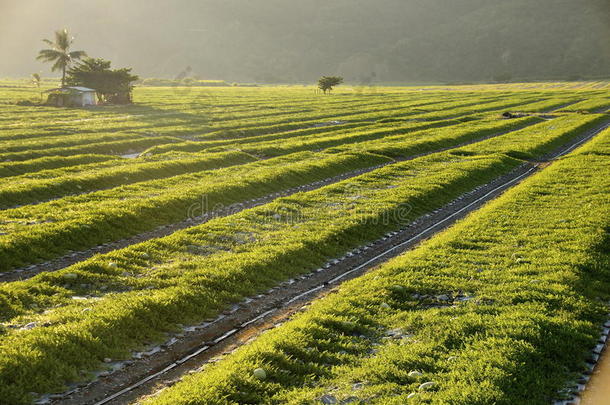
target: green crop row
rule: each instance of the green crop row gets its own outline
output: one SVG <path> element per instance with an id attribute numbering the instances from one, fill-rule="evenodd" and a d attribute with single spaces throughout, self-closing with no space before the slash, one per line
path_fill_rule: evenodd
<path id="1" fill-rule="evenodd" d="M 322 299 L 289 322 L 259 337 L 252 343 L 144 403 L 149 405 L 275 403 L 301 404 L 308 403 L 435 404 L 547 404 L 584 369 L 584 362 L 599 336 L 599 325 L 605 321 L 610 288 L 610 168 L 607 159 L 610 132 L 604 133 L 604 141 L 590 148 L 602 154 L 574 154 L 556 163 L 445 232 L 363 276 L 341 286 L 339 292 Z"/>
<path id="2" fill-rule="evenodd" d="M 447 152 L 396 164 L 314 191 L 280 199 L 272 203 L 177 232 L 170 236 L 95 257 L 57 272 L 40 274 L 27 281 L 7 283 L 0 287 L 0 313 L 4 315 L 4 334 L 0 347 L 0 396 L 16 403 L 28 403 L 28 392 L 47 392 L 61 389 L 61 383 L 86 378 L 83 370 L 99 367 L 103 358 L 110 357 L 120 358 L 144 342 L 158 339 L 177 324 L 198 322 L 224 309 L 230 304 L 257 293 L 287 278 L 313 270 L 325 261 L 397 228 L 517 166 L 521 162 L 505 155 L 455 155 Z M 547 146 L 547 138 L 562 137 L 559 131 L 548 131 L 546 138 L 536 138 Z M 31 327 L 17 328 L 28 323 Z"/>
<path id="3" fill-rule="evenodd" d="M 73 147 L 85 143 L 93 137 L 97 137 L 96 143 L 106 140 L 134 137 L 138 134 L 148 136 L 152 133 L 156 135 L 190 135 L 225 128 L 238 128 L 243 125 L 258 126 L 264 123 L 288 122 L 292 126 L 309 125 L 299 123 L 304 119 L 319 119 L 357 113 L 371 115 L 370 110 L 391 111 L 401 106 L 430 104 L 439 102 L 431 99 L 430 95 L 418 95 L 406 97 L 404 101 L 396 105 L 388 104 L 393 97 L 388 99 L 379 95 L 373 100 L 364 98 L 352 103 L 347 100 L 343 103 L 338 103 L 334 108 L 322 110 L 323 106 L 331 103 L 320 102 L 319 97 L 315 102 L 320 109 L 301 114 L 295 113 L 293 103 L 281 110 L 272 108 L 248 115 L 239 115 L 232 117 L 233 113 L 209 113 L 205 110 L 201 112 L 192 113 L 187 110 L 171 111 L 143 106 L 128 107 L 123 111 L 115 110 L 71 113 L 49 112 L 49 121 L 41 120 L 38 130 L 30 125 L 23 127 L 13 127 L 0 131 L 0 155 L 1 159 L 22 160 L 26 158 L 35 158 L 45 152 L 60 154 L 59 146 Z M 70 149 L 70 153 L 92 152 L 90 145 L 84 145 L 85 149 Z M 222 126 L 215 129 L 205 127 L 216 122 Z M 125 134 L 115 131 L 129 131 L 133 134 Z M 45 113 L 37 112 L 36 116 L 40 118 Z M 69 114 L 73 115 L 73 120 L 68 119 Z M 464 98 L 461 94 L 454 98 Z M 106 150 L 99 151 L 107 154 Z"/>
<path id="4" fill-rule="evenodd" d="M 73 175 L 83 172 L 94 170 L 102 170 L 111 167 L 117 168 L 130 165 L 136 163 L 144 163 L 156 161 L 161 161 L 200 156 L 201 155 L 184 152 L 170 152 L 153 156 L 142 154 L 137 157 L 124 158 L 117 156 L 87 154 L 70 156 L 50 156 L 23 161 L 9 162 L 0 162 L 0 181 L 3 186 L 7 185 L 16 180 L 10 178 L 19 176 L 26 181 L 33 179 L 47 179 Z"/>
<path id="5" fill-rule="evenodd" d="M 161 332 L 170 330 L 177 324 L 198 321 L 223 309 L 230 303 L 263 290 L 288 277 L 310 271 L 328 258 L 357 246 L 440 206 L 461 194 L 515 167 L 520 162 L 506 157 L 454 157 L 445 154 L 389 166 L 369 174 L 311 192 L 298 195 L 185 230 L 166 237 L 93 258 L 60 271 L 38 275 L 30 280 L 5 284 L 0 287 L 0 312 L 7 323 L 0 345 L 0 396 L 15 403 L 28 402 L 28 392 L 45 392 L 61 389 L 61 382 L 82 379 L 81 370 L 98 367 L 104 357 L 121 357 L 143 342 L 159 338 Z M 22 331 L 9 326 L 26 324 L 38 326 Z M 74 301 L 73 296 L 91 297 Z"/>
<path id="6" fill-rule="evenodd" d="M 364 151 L 367 147 L 361 147 L 361 143 L 372 144 L 399 139 L 404 143 L 410 143 L 414 146 L 409 151 L 411 155 L 422 153 L 457 145 L 461 143 L 497 133 L 514 130 L 527 126 L 539 121 L 536 117 L 516 120 L 480 119 L 463 123 L 458 120 L 385 124 L 381 129 L 367 129 L 360 131 L 341 132 L 327 136 L 309 136 L 277 141 L 260 142 L 239 147 L 241 151 L 259 156 L 275 156 L 305 150 L 315 150 L 335 147 L 339 150 L 348 150 L 353 147 Z M 209 151 L 223 150 L 221 148 L 214 148 Z"/>
<path id="7" fill-rule="evenodd" d="M 425 101 L 407 99 L 398 103 L 391 104 L 385 103 L 376 108 L 366 108 L 362 111 L 346 111 L 340 108 L 336 111 L 328 111 L 312 116 L 311 113 L 301 116 L 289 116 L 283 119 L 271 118 L 265 120 L 261 119 L 253 122 L 246 122 L 238 121 L 222 125 L 222 130 L 199 136 L 197 138 L 206 140 L 236 138 L 297 129 L 317 124 L 323 119 L 337 119 L 349 121 L 363 121 L 378 120 L 383 118 L 418 114 L 418 110 L 429 110 L 433 111 L 484 104 L 495 101 L 495 98 L 479 97 L 464 98 L 460 97 L 456 100 L 423 100 Z"/>
<path id="8" fill-rule="evenodd" d="M 532 97 L 532 95 L 521 94 L 512 96 L 505 99 L 495 100 L 488 100 L 484 102 L 479 101 L 472 104 L 465 104 L 461 107 L 447 110 L 432 108 L 427 112 L 421 113 L 409 118 L 424 120 L 434 120 L 458 118 L 471 114 L 479 114 L 487 112 L 492 112 L 517 107 L 527 110 L 529 105 L 536 104 L 542 101 L 539 97 Z M 397 114 L 390 117 L 391 121 L 405 117 Z"/>
<path id="9" fill-rule="evenodd" d="M 405 135 L 419 131 L 426 133 L 425 130 L 438 127 L 453 126 L 461 121 L 453 120 L 446 121 L 420 122 L 412 122 L 396 124 L 393 123 L 376 126 L 376 129 L 366 128 L 363 130 L 353 130 L 332 132 L 328 134 L 319 134 L 302 136 L 294 138 L 283 139 L 250 143 L 243 146 L 232 146 L 210 148 L 209 151 L 218 151 L 236 147 L 240 150 L 244 152 L 263 157 L 279 156 L 295 152 L 306 150 L 320 150 L 340 145 L 347 145 L 362 142 L 369 140 L 375 140 L 396 134 L 401 134 Z"/>
<path id="10" fill-rule="evenodd" d="M 141 137 L 123 140 L 104 142 L 98 142 L 68 147 L 61 147 L 38 150 L 28 150 L 10 153 L 0 153 L 0 161 L 22 161 L 39 158 L 47 156 L 70 156 L 80 154 L 115 154 L 128 153 L 132 151 L 140 151 L 156 145 L 171 143 L 179 141 L 178 138 L 160 136 L 158 137 Z"/>
<path id="11" fill-rule="evenodd" d="M 577 154 L 593 154 L 606 156 L 610 155 L 610 127 L 609 127 L 602 131 L 600 135 L 595 138 L 594 139 L 578 149 Z"/>
<path id="12" fill-rule="evenodd" d="M 582 96 L 573 96 L 575 95 L 569 97 L 553 98 L 548 99 L 535 102 L 518 107 L 517 110 L 521 112 L 538 113 L 551 112 L 567 104 L 576 102 L 582 100 Z"/>
<path id="13" fill-rule="evenodd" d="M 210 207 L 220 204 L 226 205 L 322 179 L 324 174 L 335 175 L 346 171 L 376 165 L 380 160 L 365 159 L 360 163 L 344 164 L 342 157 L 333 162 L 333 155 L 298 153 L 289 156 L 201 173 L 180 175 L 165 179 L 153 180 L 72 197 L 68 197 L 32 206 L 25 206 L 0 212 L 0 245 L 1 269 L 7 270 L 13 267 L 56 257 L 70 250 L 82 249 L 126 237 L 170 223 L 186 219 L 190 208 L 205 196 Z M 505 152 L 519 158 L 530 158 L 555 147 L 602 120 L 604 116 L 568 116 L 539 124 L 476 145 L 458 149 L 454 153 L 468 154 Z M 445 147 L 507 129 L 515 129 L 533 119 L 467 125 L 435 134 L 421 142 L 404 141 L 402 136 L 399 142 L 390 144 L 393 151 L 399 151 L 404 156 Z M 386 141 L 376 141 L 387 147 L 383 150 L 373 144 L 361 151 L 372 150 L 377 154 L 389 155 Z M 321 158 L 329 171 L 316 172 L 316 163 Z M 296 172 L 302 178 L 294 178 Z M 286 175 L 291 181 L 283 181 Z M 78 211 L 71 208 L 78 205 Z M 297 166 L 302 171 L 294 171 Z"/>
<path id="14" fill-rule="evenodd" d="M 139 132 L 143 134 L 154 131 L 157 126 L 162 127 L 166 125 L 184 123 L 186 118 L 195 121 L 194 124 L 198 124 L 205 117 L 196 115 L 184 114 L 179 118 L 175 118 L 171 123 L 164 119 L 167 113 L 150 108 L 140 114 L 139 107 L 127 106 L 120 110 L 109 107 L 99 110 L 92 111 L 87 115 L 73 115 L 62 118 L 59 113 L 45 114 L 39 111 L 30 112 L 32 119 L 28 120 L 16 121 L 16 126 L 9 125 L 0 132 L 0 140 L 6 141 L 15 140 L 22 140 L 26 141 L 42 139 L 54 136 L 87 134 L 98 133 L 123 132 Z"/>
<path id="15" fill-rule="evenodd" d="M 53 109 L 35 112 L 40 121 L 37 128 L 29 125 L 19 129 L 10 128 L 0 131 L 0 139 L 5 141 L 6 149 L 0 156 L 6 159 L 23 159 L 34 148 L 50 147 L 55 151 L 54 143 L 65 145 L 81 143 L 96 134 L 106 138 L 130 136 L 116 131 L 128 131 L 145 136 L 152 132 L 158 135 L 187 136 L 211 132 L 200 136 L 201 139 L 219 139 L 230 137 L 271 133 L 320 124 L 321 119 L 380 120 L 389 117 L 393 121 L 412 116 L 422 119 L 441 119 L 476 112 L 492 111 L 518 105 L 536 98 L 548 97 L 548 93 L 511 93 L 504 95 L 497 93 L 463 93 L 445 94 L 443 102 L 438 101 L 438 93 L 423 94 L 414 92 L 398 93 L 382 93 L 371 96 L 353 96 L 341 100 L 309 97 L 307 108 L 295 111 L 293 97 L 300 92 L 290 91 L 285 94 L 277 93 L 282 102 L 270 101 L 266 109 L 251 102 L 245 107 L 234 98 L 222 99 L 227 95 L 213 95 L 213 102 L 226 101 L 222 109 L 205 99 L 195 99 L 193 103 L 173 106 L 154 104 L 158 97 L 151 97 L 146 104 L 128 107 L 122 110 L 82 111 L 73 112 Z M 5 155 L 13 149 L 22 149 L 24 154 Z M 193 150 L 184 145 L 180 145 L 187 150 Z M 27 144 L 17 142 L 22 139 Z M 48 117 L 47 122 L 41 117 Z"/>
<path id="16" fill-rule="evenodd" d="M 232 204 L 320 180 L 357 169 L 371 167 L 390 160 L 383 157 L 367 154 L 328 154 L 304 152 L 297 154 L 220 169 L 180 175 L 164 179 L 148 181 L 27 206 L 0 211 L 0 266 L 1 270 L 59 256 L 71 250 L 88 248 L 105 242 L 117 240 L 164 225 L 185 220 L 196 213 L 200 215 L 221 206 L 228 206 Z"/>
<path id="17" fill-rule="evenodd" d="M 602 115 L 567 115 L 530 126 L 531 121 L 538 118 L 526 118 L 514 123 L 515 129 L 522 125 L 528 125 L 524 128 L 510 132 L 500 137 L 496 137 L 479 142 L 456 149 L 453 153 L 468 154 L 490 154 L 500 152 L 522 159 L 531 159 L 551 150 L 576 136 L 584 131 L 595 128 L 609 121 L 609 117 Z M 446 145 L 446 139 L 450 138 L 453 127 L 438 129 L 429 139 L 425 138 L 418 141 L 411 140 L 402 136 L 389 137 L 379 140 L 366 142 L 334 148 L 328 151 L 363 151 L 396 158 L 407 156 L 420 152 L 423 146 L 427 148 L 434 147 L 428 143 L 441 142 Z M 476 133 L 468 132 L 466 127 L 455 136 L 461 137 L 460 141 L 465 142 L 481 136 Z M 485 133 L 493 132 L 488 129 Z M 511 128 L 509 123 L 506 128 Z M 477 125 L 476 121 L 473 125 Z"/>
<path id="18" fill-rule="evenodd" d="M 136 160 L 129 161 L 124 164 L 101 165 L 97 165 L 93 168 L 72 173 L 65 169 L 49 170 L 37 173 L 33 179 L 31 175 L 12 177 L 0 182 L 0 210 L 15 206 L 45 201 L 73 194 L 85 193 L 149 180 L 166 178 L 184 174 L 242 164 L 255 161 L 255 157 L 239 152 L 221 152 L 163 160 L 156 161 Z"/>
<path id="19" fill-rule="evenodd" d="M 562 111 L 583 111 L 591 113 L 596 113 L 606 111 L 610 108 L 610 99 L 607 95 L 604 97 L 599 97 L 589 98 L 585 100 L 578 103 L 573 104 L 561 110 Z"/>
<path id="20" fill-rule="evenodd" d="M 98 162 L 113 162 L 118 160 L 110 156 L 89 154 L 78 154 L 70 156 L 51 156 L 34 159 L 26 161 L 16 162 L 6 162 L 0 161 L 0 178 L 17 176 L 42 170 L 50 170 L 65 167 L 70 167 Z"/>
<path id="21" fill-rule="evenodd" d="M 162 161 L 201 156 L 200 154 L 196 154 L 185 152 L 170 152 L 165 154 L 153 155 L 142 155 L 135 157 L 124 158 L 119 156 L 99 155 L 77 155 L 73 158 L 60 156 L 39 158 L 25 161 L 13 162 L 4 163 L 6 168 L 16 168 L 13 176 L 7 176 L 0 180 L 2 187 L 21 180 L 27 181 L 37 179 L 48 179 L 74 175 L 84 172 L 96 170 L 103 170 L 112 167 L 118 168 L 135 164 Z M 9 178 L 18 176 L 20 180 Z"/>
<path id="22" fill-rule="evenodd" d="M 40 135 L 46 136 L 47 132 L 59 134 L 70 132 L 99 132 L 130 129 L 144 131 L 161 129 L 161 135 L 193 134 L 228 129 L 283 122 L 289 122 L 299 109 L 312 111 L 297 119 L 305 121 L 307 114 L 311 117 L 339 116 L 345 111 L 366 111 L 367 107 L 385 104 L 389 105 L 407 101 L 433 102 L 439 99 L 474 99 L 483 96 L 496 99 L 517 96 L 563 97 L 575 94 L 567 91 L 517 91 L 503 92 L 493 91 L 481 92 L 475 89 L 464 89 L 454 92 L 448 92 L 441 89 L 424 92 L 401 89 L 380 88 L 368 93 L 349 92 L 336 94 L 331 98 L 315 96 L 309 89 L 239 89 L 235 91 L 188 89 L 136 89 L 138 104 L 126 107 L 108 107 L 98 110 L 74 110 L 45 107 L 29 107 L 9 106 L 3 107 L 0 122 L 9 124 L 9 128 L 22 128 L 26 131 L 14 134 L 14 138 Z M 589 91 L 577 93 L 585 97 L 604 93 Z M 0 140 L 12 139 L 4 135 L 4 131 L 0 131 Z M 285 116 L 279 120 L 272 117 L 274 113 Z M 27 122 L 21 118 L 28 114 Z"/>
<path id="23" fill-rule="evenodd" d="M 364 128 L 377 127 L 381 125 L 368 122 L 345 123 L 342 121 L 336 121 L 336 123 L 330 123 L 303 129 L 290 130 L 263 135 L 254 136 L 242 138 L 213 140 L 209 141 L 186 141 L 175 144 L 155 146 L 145 151 L 144 154 L 156 155 L 172 151 L 201 152 L 211 148 L 224 146 L 229 147 L 253 143 L 263 142 L 273 140 L 298 138 L 304 136 L 317 134 L 322 135 L 326 135 L 334 133 L 346 133 L 350 130 L 356 128 Z"/>
<path id="24" fill-rule="evenodd" d="M 417 104 L 413 104 L 402 107 L 393 107 L 389 110 L 385 109 L 375 112 L 360 113 L 348 116 L 336 113 L 328 116 L 343 119 L 349 119 L 349 123 L 343 123 L 351 126 L 376 121 L 380 127 L 389 122 L 399 122 L 404 123 L 408 118 L 414 120 L 430 121 L 463 116 L 470 113 L 478 113 L 496 110 L 527 103 L 532 99 L 531 95 L 512 98 L 498 102 L 493 99 L 486 99 L 479 97 L 473 97 L 465 100 L 436 102 L 432 105 L 427 104 L 414 108 Z M 317 121 L 297 121 L 284 124 L 276 124 L 268 126 L 258 126 L 250 128 L 241 128 L 219 131 L 197 137 L 201 142 L 188 141 L 176 144 L 156 146 L 146 151 L 148 153 L 163 153 L 171 150 L 200 151 L 224 144 L 230 146 L 237 144 L 263 142 L 273 140 L 289 139 L 309 134 L 322 134 L 330 136 L 336 131 L 343 131 L 345 126 L 315 127 L 321 123 Z M 390 121 L 384 122 L 388 116 L 392 117 Z M 229 143 L 234 139 L 235 143 Z"/>
<path id="25" fill-rule="evenodd" d="M 341 113 L 341 109 L 318 117 L 314 120 L 301 120 L 300 123 L 312 125 L 319 123 L 320 118 L 336 118 L 349 121 L 377 121 L 389 118 L 394 119 L 410 116 L 419 116 L 423 114 L 432 114 L 430 118 L 441 119 L 454 113 L 477 111 L 486 108 L 493 108 L 522 103 L 532 99 L 532 95 L 510 95 L 510 97 L 495 95 L 463 94 L 444 98 L 440 101 L 436 98 L 426 98 L 422 99 L 415 97 L 406 98 L 398 103 L 385 103 L 376 108 L 367 108 L 365 112 L 361 111 Z M 259 135 L 268 127 L 272 128 L 283 123 L 267 123 L 262 126 L 260 121 L 250 124 L 254 128 L 249 128 L 238 122 L 224 128 L 228 130 L 235 129 L 237 136 L 246 136 Z M 222 133 L 213 133 L 197 137 L 203 139 L 223 137 Z M 291 124 L 293 119 L 286 123 Z"/>
<path id="26" fill-rule="evenodd" d="M 510 133 L 506 136 L 499 138 L 486 140 L 474 145 L 466 146 L 455 151 L 455 153 L 473 154 L 490 153 L 495 153 L 499 148 L 511 156 L 520 159 L 534 159 L 560 146 L 581 133 L 601 127 L 610 123 L 610 118 L 606 115 L 601 114 L 597 115 L 566 115 L 534 126 Z M 549 136 L 550 132 L 559 136 Z"/>
<path id="27" fill-rule="evenodd" d="M 210 127 L 206 131 L 202 131 L 194 137 L 198 140 L 208 141 L 244 138 L 290 131 L 295 131 L 312 128 L 320 124 L 325 124 L 325 120 L 331 119 L 351 122 L 372 122 L 386 117 L 400 114 L 405 115 L 413 114 L 413 107 L 422 104 L 421 102 L 408 99 L 395 104 L 384 103 L 379 108 L 364 108 L 363 110 L 351 111 L 345 108 L 298 116 L 289 115 L 284 118 L 271 117 L 264 119 L 223 122 L 220 126 Z M 445 101 L 441 102 L 437 101 L 432 102 L 428 101 L 425 105 L 434 104 L 440 107 L 447 105 L 457 106 L 464 104 L 463 100 L 449 103 Z M 482 103 L 484 100 L 470 100 L 469 103 Z"/>
<path id="28" fill-rule="evenodd" d="M 0 150 L 3 154 L 27 151 L 35 151 L 65 147 L 70 147 L 94 143 L 120 141 L 133 140 L 141 139 L 142 135 L 127 133 L 108 133 L 78 134 L 71 133 L 69 134 L 33 139 L 8 141 L 0 142 Z"/>
<path id="29" fill-rule="evenodd" d="M 205 196 L 210 207 L 219 204 L 227 205 L 281 190 L 290 186 L 301 185 L 322 179 L 321 175 L 328 172 L 331 176 L 347 171 L 381 163 L 381 159 L 373 159 L 365 152 L 357 154 L 369 157 L 361 162 L 345 165 L 342 158 L 337 159 L 334 167 L 332 155 L 295 153 L 283 159 L 275 159 L 209 172 L 179 175 L 164 179 L 156 179 L 77 196 L 71 196 L 33 206 L 25 206 L 0 212 L 0 269 L 6 270 L 18 266 L 56 257 L 70 250 L 87 248 L 103 242 L 112 241 L 170 223 L 186 219 L 190 207 Z M 527 118 L 523 120 L 470 122 L 428 137 L 425 132 L 421 132 L 423 141 L 417 143 L 418 135 L 405 135 L 417 139 L 407 148 L 402 144 L 403 150 L 415 153 L 430 152 L 437 148 L 450 147 L 466 140 L 475 140 L 483 136 L 517 128 L 536 120 Z M 80 173 L 42 180 L 35 180 L 30 183 L 41 186 L 39 195 L 27 187 L 27 182 L 22 186 L 6 187 L 7 205 L 17 201 L 22 205 L 28 199 L 49 199 L 51 189 L 57 194 L 80 187 L 97 187 L 105 174 L 113 181 L 121 183 L 129 166 L 116 168 L 96 169 L 87 182 Z M 329 165 L 326 172 L 315 172 L 318 158 Z M 302 178 L 293 179 L 295 167 L 300 167 Z M 149 163 L 150 167 L 162 169 L 167 164 Z M 407 127 L 402 127 L 385 133 L 404 132 Z M 351 137 L 340 137 L 332 142 L 348 141 Z M 287 183 L 283 180 L 285 175 L 292 179 Z M 373 137 L 383 136 L 377 132 Z M 414 128 L 423 124 L 412 124 Z"/>
<path id="30" fill-rule="evenodd" d="M 32 118 L 39 122 L 32 125 L 32 119 L 28 120 L 29 125 L 24 125 L 18 121 L 16 125 L 0 131 L 0 140 L 34 139 L 57 135 L 125 131 L 142 133 L 153 132 L 162 135 L 186 135 L 212 131 L 219 129 L 216 125 L 236 127 L 233 121 L 251 125 L 259 125 L 261 120 L 268 122 L 276 122 L 297 121 L 306 117 L 310 119 L 348 113 L 350 111 L 361 112 L 374 108 L 388 109 L 388 105 L 395 97 L 384 97 L 380 95 L 373 100 L 367 98 L 342 100 L 342 103 L 330 102 L 323 98 L 315 98 L 310 107 L 295 109 L 294 99 L 284 105 L 254 105 L 244 109 L 238 104 L 231 104 L 230 99 L 225 101 L 229 104 L 217 105 L 218 100 L 195 100 L 195 104 L 182 103 L 169 110 L 166 105 L 152 104 L 128 106 L 121 109 L 109 108 L 102 110 L 70 112 L 63 113 L 56 111 L 36 111 Z M 416 95 L 407 98 L 411 103 L 422 96 Z"/>

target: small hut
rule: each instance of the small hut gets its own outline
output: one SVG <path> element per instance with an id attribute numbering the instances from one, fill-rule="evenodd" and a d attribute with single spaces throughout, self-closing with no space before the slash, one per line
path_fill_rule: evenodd
<path id="1" fill-rule="evenodd" d="M 75 86 L 73 87 L 65 87 L 53 89 L 46 91 L 48 94 L 47 104 L 60 107 L 81 107 L 97 105 L 96 90 L 84 87 Z"/>

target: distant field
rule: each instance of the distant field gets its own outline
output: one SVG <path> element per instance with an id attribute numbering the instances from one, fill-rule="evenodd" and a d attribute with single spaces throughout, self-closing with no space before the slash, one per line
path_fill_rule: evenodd
<path id="1" fill-rule="evenodd" d="M 548 403 L 579 374 L 604 314 L 603 300 L 610 298 L 607 243 L 610 226 L 610 154 L 607 129 L 581 148 L 572 150 L 610 123 L 610 82 L 573 82 L 448 86 L 372 87 L 339 86 L 331 95 L 317 94 L 312 86 L 210 87 L 141 87 L 134 90 L 135 105 L 69 109 L 16 103 L 25 100 L 40 100 L 40 90 L 20 80 L 0 82 L 0 403 L 26 404 L 100 377 L 99 372 L 173 336 L 182 329 L 214 317 L 273 288 L 281 291 L 286 285 L 354 252 L 427 219 L 500 179 L 537 174 L 512 190 L 459 224 L 393 260 L 352 281 L 296 318 L 155 398 L 151 403 L 338 403 L 354 396 L 353 403 L 522 403 L 529 390 L 538 389 L 531 403 Z"/>

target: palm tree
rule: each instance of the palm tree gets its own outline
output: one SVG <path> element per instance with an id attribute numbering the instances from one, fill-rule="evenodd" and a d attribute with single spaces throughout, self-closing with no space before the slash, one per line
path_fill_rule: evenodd
<path id="1" fill-rule="evenodd" d="M 44 49 L 40 51 L 37 60 L 41 60 L 45 62 L 55 62 L 51 69 L 53 71 L 62 70 L 62 79 L 61 84 L 64 88 L 65 80 L 66 70 L 73 61 L 78 60 L 86 56 L 85 51 L 74 51 L 70 52 L 70 48 L 75 38 L 71 37 L 67 29 L 55 31 L 55 41 L 44 39 L 43 41 L 52 47 L 51 49 Z"/>

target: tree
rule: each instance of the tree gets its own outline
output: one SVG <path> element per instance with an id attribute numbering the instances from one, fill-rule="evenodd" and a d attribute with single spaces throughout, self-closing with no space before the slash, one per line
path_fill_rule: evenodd
<path id="1" fill-rule="evenodd" d="M 41 60 L 45 62 L 55 62 L 50 70 L 55 71 L 62 70 L 62 79 L 61 84 L 63 88 L 65 85 L 66 70 L 75 60 L 79 60 L 87 55 L 85 51 L 70 51 L 71 46 L 74 41 L 74 37 L 71 37 L 67 29 L 55 31 L 55 42 L 44 38 L 43 42 L 44 42 L 52 47 L 51 49 L 44 49 L 40 51 L 37 60 Z"/>
<path id="2" fill-rule="evenodd" d="M 342 84 L 344 79 L 342 77 L 334 76 L 323 76 L 323 77 L 319 79 L 318 84 L 319 89 L 320 89 L 326 94 L 328 90 L 328 92 L 332 91 L 333 87 Z"/>
<path id="3" fill-rule="evenodd" d="M 35 73 L 31 75 L 32 79 L 31 80 L 34 85 L 39 88 L 41 83 L 41 78 L 39 74 L 37 73 Z"/>
<path id="4" fill-rule="evenodd" d="M 69 69 L 67 73 L 67 84 L 74 86 L 82 86 L 95 89 L 100 102 L 107 101 L 105 102 L 127 103 L 131 102 L 131 93 L 133 89 L 132 83 L 140 79 L 139 77 L 131 74 L 131 69 L 127 68 L 117 69 L 111 69 L 111 62 L 100 58 L 86 58 L 77 65 Z"/>

